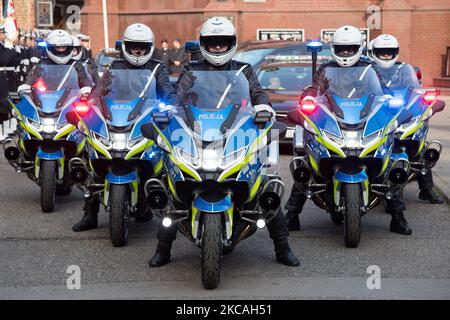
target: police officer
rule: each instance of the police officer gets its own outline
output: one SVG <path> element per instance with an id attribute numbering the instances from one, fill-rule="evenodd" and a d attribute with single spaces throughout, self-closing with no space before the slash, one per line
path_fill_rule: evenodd
<path id="1" fill-rule="evenodd" d="M 331 68 L 342 67 L 346 68 L 355 67 L 365 67 L 372 64 L 361 59 L 363 48 L 363 38 L 360 31 L 355 27 L 346 25 L 337 30 L 332 39 L 331 46 L 333 61 L 322 65 L 317 72 L 314 77 L 312 85 L 306 89 L 302 95 L 301 99 L 312 99 L 319 94 L 323 94 L 326 88 L 322 86 L 327 83 L 325 76 L 325 68 Z M 392 216 L 390 227 L 390 231 L 396 233 L 404 235 L 409 235 L 413 232 L 404 216 L 403 212 L 406 208 L 402 198 L 403 186 L 398 185 L 393 188 L 393 195 L 392 200 L 386 200 L 387 210 Z M 285 206 L 287 223 L 289 231 L 296 231 L 300 230 L 300 223 L 298 215 L 302 210 L 307 199 L 302 191 L 301 184 L 294 183 L 290 196 Z M 342 213 L 331 213 L 331 217 L 334 223 L 341 224 L 343 220 Z M 384 90 L 387 91 L 386 86 L 380 74 L 377 72 L 381 84 Z"/>
<path id="2" fill-rule="evenodd" d="M 166 66 L 160 61 L 151 59 L 154 49 L 154 35 L 151 29 L 147 26 L 140 23 L 130 25 L 124 32 L 122 44 L 122 52 L 125 60 L 117 60 L 113 62 L 111 69 L 130 69 L 134 70 L 141 69 L 147 69 L 155 72 L 156 85 L 157 95 L 159 99 L 165 101 L 170 104 L 174 103 L 176 95 L 174 89 L 169 80 L 169 76 Z M 84 214 L 81 220 L 72 227 L 73 231 L 78 232 L 97 228 L 98 223 L 99 199 L 97 195 L 85 199 Z M 108 85 L 105 75 L 95 89 L 106 95 L 106 88 Z"/>
<path id="3" fill-rule="evenodd" d="M 80 88 L 80 93 L 83 97 L 89 95 L 92 89 L 92 83 L 89 79 L 82 65 L 78 62 L 72 60 L 73 46 L 73 40 L 69 33 L 63 30 L 58 29 L 49 33 L 46 42 L 46 51 L 47 57 L 40 60 L 36 66 L 31 70 L 24 84 L 21 85 L 18 90 L 21 94 L 31 94 L 31 87 L 40 76 L 40 70 L 42 65 L 73 65 L 78 75 L 78 80 Z"/>
<path id="4" fill-rule="evenodd" d="M 20 62 L 20 58 L 19 54 L 15 49 L 12 41 L 6 38 L 4 26 L 0 26 L 0 125 L 9 118 L 9 111 L 10 109 L 8 101 L 8 96 L 9 92 L 13 92 L 17 91 L 18 81 L 16 72 L 15 72 Z M 3 134 L 0 132 L 0 136 Z"/>
<path id="5" fill-rule="evenodd" d="M 200 30 L 200 47 L 203 59 L 199 61 L 193 61 L 185 65 L 183 71 L 181 72 L 177 86 L 182 86 L 182 82 L 184 74 L 191 71 L 241 70 L 248 80 L 251 99 L 255 108 L 267 109 L 273 111 L 269 105 L 270 103 L 268 96 L 262 90 L 256 75 L 249 64 L 239 62 L 232 59 L 236 51 L 237 45 L 236 31 L 232 23 L 226 19 L 221 17 L 214 17 L 205 22 Z M 276 257 L 279 262 L 289 266 L 298 266 L 299 262 L 290 249 L 288 242 L 288 232 L 284 217 L 280 210 L 276 216 L 267 225 L 269 230 L 270 236 L 273 240 L 276 253 Z M 164 265 L 170 261 L 170 254 L 172 243 L 175 240 L 177 231 L 177 224 L 166 229 L 160 224 L 157 236 L 159 241 L 154 255 L 149 262 L 150 267 L 159 267 Z"/>
<path id="6" fill-rule="evenodd" d="M 413 68 L 409 65 L 398 61 L 399 53 L 399 44 L 397 40 L 394 36 L 387 34 L 382 34 L 372 41 L 372 47 L 371 58 L 380 70 L 380 73 L 383 77 L 395 74 L 402 68 L 408 67 Z M 433 189 L 433 177 L 431 168 L 426 168 L 426 175 L 420 174 L 417 177 L 420 191 L 418 196 L 422 200 L 427 201 L 433 204 L 443 204 L 443 198 Z M 391 79 L 387 78 L 383 80 L 388 84 Z"/>

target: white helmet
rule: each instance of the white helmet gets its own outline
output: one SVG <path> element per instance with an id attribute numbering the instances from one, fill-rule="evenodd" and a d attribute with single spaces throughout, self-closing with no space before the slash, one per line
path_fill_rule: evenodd
<path id="1" fill-rule="evenodd" d="M 126 60 L 131 64 L 135 66 L 140 66 L 145 65 L 149 61 L 153 54 L 154 48 L 154 35 L 152 31 L 149 27 L 145 25 L 140 23 L 136 23 L 131 25 L 124 30 L 122 45 L 122 51 Z M 141 55 L 134 55 L 132 52 L 133 49 L 139 49 L 144 53 Z"/>
<path id="2" fill-rule="evenodd" d="M 51 60 L 57 64 L 65 64 L 69 62 L 72 57 L 73 45 L 73 41 L 71 35 L 67 32 L 63 30 L 58 29 L 50 32 L 47 37 L 47 45 L 46 49 L 47 55 Z"/>
<path id="3" fill-rule="evenodd" d="M 331 50 L 333 59 L 342 67 L 349 67 L 357 63 L 362 55 L 363 47 L 363 37 L 359 29 L 353 26 L 347 25 L 337 29 L 335 34 L 333 36 L 331 43 Z"/>
<path id="4" fill-rule="evenodd" d="M 74 54 L 76 49 L 77 54 L 72 56 L 72 58 L 73 60 L 78 61 L 80 60 L 83 52 L 82 53 L 82 48 L 80 39 L 78 37 L 74 36 L 72 36 L 73 44 L 73 54 Z"/>
<path id="5" fill-rule="evenodd" d="M 396 62 L 398 58 L 399 52 L 399 44 L 397 40 L 394 36 L 387 34 L 382 34 L 375 39 L 373 43 L 372 54 L 372 58 L 378 66 L 382 68 L 387 69 L 393 66 Z M 382 58 L 385 54 L 388 58 Z"/>
<path id="6" fill-rule="evenodd" d="M 200 29 L 200 49 L 203 57 L 210 63 L 216 66 L 222 66 L 231 60 L 235 54 L 237 47 L 237 42 L 236 31 L 232 23 L 227 19 L 223 17 L 213 17 L 205 22 Z M 212 52 L 208 49 L 211 47 L 215 47 L 217 46 L 221 47 L 228 46 L 225 52 Z"/>

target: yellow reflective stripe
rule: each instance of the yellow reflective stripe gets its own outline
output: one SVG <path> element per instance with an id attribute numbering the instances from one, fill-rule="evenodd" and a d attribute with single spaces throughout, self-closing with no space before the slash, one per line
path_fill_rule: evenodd
<path id="1" fill-rule="evenodd" d="M 190 168 L 177 159 L 173 154 L 172 152 L 170 155 L 169 153 L 169 159 L 176 165 L 184 172 L 188 174 L 192 177 L 197 181 L 202 181 L 201 177 L 200 176 L 195 170 Z"/>
<path id="2" fill-rule="evenodd" d="M 54 138 L 54 140 L 57 140 L 71 133 L 75 128 L 75 126 L 71 125 L 69 125 L 68 128 L 60 133 L 57 134 Z"/>
<path id="3" fill-rule="evenodd" d="M 387 157 L 386 155 L 386 158 L 383 164 L 380 174 L 377 176 L 381 176 L 385 171 L 388 165 L 390 158 L 389 154 Z"/>
<path id="4" fill-rule="evenodd" d="M 406 132 L 401 135 L 400 140 L 403 140 L 408 137 L 415 133 L 417 130 L 423 127 L 424 123 L 422 120 L 421 122 L 420 122 L 410 130 Z"/>
<path id="5" fill-rule="evenodd" d="M 99 152 L 109 159 L 113 159 L 112 158 L 108 151 L 106 150 L 98 143 L 93 139 L 89 137 L 87 137 L 88 142 L 92 145 L 97 152 Z"/>
<path id="6" fill-rule="evenodd" d="M 168 177 L 168 179 L 169 189 L 170 189 L 173 196 L 174 196 L 176 200 L 180 201 L 180 200 L 172 183 L 172 181 L 170 177 Z"/>
<path id="7" fill-rule="evenodd" d="M 252 187 L 250 193 L 249 197 L 247 201 L 248 202 L 252 201 L 256 195 L 261 183 L 262 177 L 262 175 L 259 175 L 256 181 Z"/>
<path id="8" fill-rule="evenodd" d="M 125 157 L 125 160 L 128 160 L 137 154 L 144 152 L 147 148 L 151 147 L 154 143 L 154 141 L 152 140 L 146 140 L 148 141 L 144 144 L 143 144 L 135 149 L 131 149 Z"/>
<path id="9" fill-rule="evenodd" d="M 370 146 L 363 150 L 361 154 L 360 153 L 360 158 L 362 158 L 364 157 L 371 152 L 375 150 L 381 145 L 386 142 L 386 141 L 388 137 L 387 135 L 384 135 L 379 141 L 371 146 Z"/>
<path id="10" fill-rule="evenodd" d="M 333 197 L 335 205 L 339 205 L 339 199 L 337 197 L 337 189 L 339 188 L 340 184 L 340 182 L 334 178 L 333 179 Z"/>
<path id="11" fill-rule="evenodd" d="M 314 171 L 320 175 L 319 171 L 319 167 L 317 163 L 311 154 L 307 154 L 309 155 L 309 159 L 312 167 Z"/>
<path id="12" fill-rule="evenodd" d="M 230 220 L 228 234 L 229 232 L 230 237 L 232 236 L 233 224 L 233 207 L 231 207 L 227 212 L 229 219 Z"/>
<path id="13" fill-rule="evenodd" d="M 415 156 L 417 156 L 422 150 L 424 146 L 425 142 L 425 137 L 423 137 L 420 144 L 418 151 Z"/>
<path id="14" fill-rule="evenodd" d="M 159 174 L 162 169 L 163 165 L 163 161 L 161 159 L 156 165 L 154 169 L 154 174 L 155 176 Z"/>
<path id="15" fill-rule="evenodd" d="M 192 214 L 191 225 L 191 229 L 192 235 L 195 240 L 196 236 L 194 233 L 195 229 L 195 220 L 198 213 L 198 209 L 196 209 L 192 204 Z"/>

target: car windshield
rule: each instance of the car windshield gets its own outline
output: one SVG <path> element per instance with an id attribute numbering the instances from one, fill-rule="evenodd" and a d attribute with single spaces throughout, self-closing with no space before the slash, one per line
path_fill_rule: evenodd
<path id="1" fill-rule="evenodd" d="M 157 99 L 156 90 L 156 81 L 153 74 L 150 70 L 120 70 L 114 69 L 104 73 L 103 77 L 107 77 L 112 76 L 112 81 L 111 90 L 107 95 L 110 99 L 118 101 L 130 101 L 138 98 Z"/>
<path id="2" fill-rule="evenodd" d="M 311 75 L 312 71 L 310 66 L 275 66 L 261 69 L 258 74 L 258 78 L 261 85 L 264 89 L 268 89 L 282 91 L 299 91 L 311 83 Z"/>
<path id="3" fill-rule="evenodd" d="M 275 48 L 259 48 L 251 50 L 238 52 L 233 59 L 239 61 L 250 64 L 253 66 L 258 63 L 265 59 L 265 57 L 277 49 Z"/>
<path id="4" fill-rule="evenodd" d="M 177 105 L 188 106 L 193 106 L 203 110 L 213 111 L 225 108 L 231 105 L 247 106 L 250 101 L 249 92 L 249 85 L 247 79 L 240 69 L 231 71 L 194 71 L 186 72 L 180 80 L 177 93 Z"/>
<path id="5" fill-rule="evenodd" d="M 393 90 L 402 89 L 411 87 L 416 88 L 420 87 L 419 81 L 415 72 L 411 65 L 407 64 L 402 64 L 396 65 L 388 69 L 379 68 L 379 71 L 386 84 L 387 87 Z"/>
<path id="6" fill-rule="evenodd" d="M 42 92 L 47 91 L 53 92 L 58 91 L 65 89 L 79 90 L 78 76 L 77 72 L 73 65 L 47 65 L 43 64 L 37 66 L 35 71 L 38 77 L 38 79 L 34 85 L 38 89 Z"/>
<path id="7" fill-rule="evenodd" d="M 350 67 L 346 68 L 342 67 L 333 67 L 325 69 L 325 73 L 324 80 L 319 83 L 321 93 L 331 93 L 345 99 L 358 99 L 373 94 L 376 96 L 382 96 L 383 92 L 376 71 L 369 65 L 365 67 Z"/>

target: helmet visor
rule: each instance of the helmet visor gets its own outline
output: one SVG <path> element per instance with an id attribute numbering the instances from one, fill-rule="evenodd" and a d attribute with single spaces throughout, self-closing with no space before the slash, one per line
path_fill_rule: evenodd
<path id="1" fill-rule="evenodd" d="M 73 48 L 72 46 L 49 46 L 48 49 L 54 56 L 61 57 L 66 57 L 72 54 Z"/>
<path id="2" fill-rule="evenodd" d="M 200 41 L 203 48 L 208 52 L 209 52 L 213 54 L 219 54 L 226 53 L 233 49 L 236 43 L 236 37 L 234 36 L 207 36 L 205 37 L 201 37 Z"/>
<path id="3" fill-rule="evenodd" d="M 399 50 L 398 48 L 374 48 L 373 51 L 374 53 L 379 59 L 384 60 L 391 60 L 395 58 L 398 54 Z"/>
<path id="4" fill-rule="evenodd" d="M 347 58 L 353 56 L 359 51 L 360 47 L 359 45 L 333 45 L 334 51 L 334 52 L 338 57 Z"/>
<path id="5" fill-rule="evenodd" d="M 138 56 L 144 56 L 149 54 L 151 50 L 153 44 L 148 42 L 134 42 L 126 41 L 125 44 L 125 48 L 127 52 L 131 55 Z"/>

